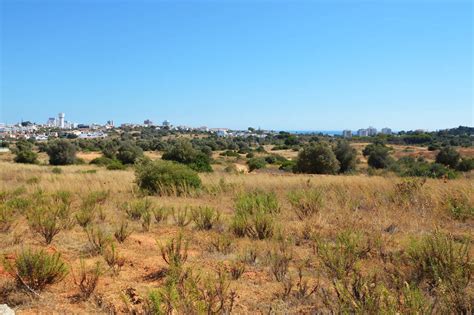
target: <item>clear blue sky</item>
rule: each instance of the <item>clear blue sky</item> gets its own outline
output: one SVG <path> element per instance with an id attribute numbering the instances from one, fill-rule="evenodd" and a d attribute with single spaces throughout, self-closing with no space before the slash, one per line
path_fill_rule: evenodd
<path id="1" fill-rule="evenodd" d="M 196 126 L 243 128 L 250 126 L 272 129 L 303 130 L 326 130 L 355 129 L 372 125 L 379 128 L 389 126 L 396 130 L 421 128 L 436 129 L 473 124 L 473 6 L 471 1 L 416 1 L 402 0 L 380 1 L 178 1 L 120 1 L 104 0 L 40 1 L 1 0 L 1 89 L 0 122 L 14 123 L 22 119 L 41 122 L 63 110 L 67 119 L 76 122 L 143 122 L 147 117 L 158 123 L 167 118 L 173 123 Z"/>

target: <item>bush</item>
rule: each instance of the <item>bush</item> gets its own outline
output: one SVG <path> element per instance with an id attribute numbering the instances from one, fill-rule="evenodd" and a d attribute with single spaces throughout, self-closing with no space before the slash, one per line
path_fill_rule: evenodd
<path id="1" fill-rule="evenodd" d="M 219 221 L 220 217 L 220 213 L 218 211 L 211 207 L 200 207 L 192 209 L 192 218 L 196 226 L 199 230 L 209 230 L 213 228 Z"/>
<path id="2" fill-rule="evenodd" d="M 32 230 L 41 235 L 42 235 L 45 240 L 46 244 L 50 244 L 55 236 L 61 231 L 62 227 L 57 212 L 50 209 L 37 209 L 29 218 L 29 223 Z"/>
<path id="3" fill-rule="evenodd" d="M 460 159 L 460 155 L 454 148 L 447 146 L 449 147 L 445 147 L 440 150 L 436 157 L 436 163 L 442 164 L 448 166 L 453 169 L 456 169 L 459 163 Z"/>
<path id="4" fill-rule="evenodd" d="M 114 235 L 116 239 L 119 243 L 123 243 L 132 233 L 128 226 L 128 222 L 124 221 L 122 221 L 120 225 L 115 229 Z"/>
<path id="5" fill-rule="evenodd" d="M 103 227 L 99 226 L 95 227 L 93 226 L 89 226 L 85 229 L 89 242 L 94 253 L 98 254 L 102 254 L 105 250 L 106 246 L 110 244 L 112 240 L 111 236 L 107 233 Z"/>
<path id="6" fill-rule="evenodd" d="M 313 189 L 311 190 L 302 190 L 294 191 L 289 193 L 288 198 L 299 219 L 303 221 L 319 212 L 323 204 L 323 191 L 319 189 Z"/>
<path id="7" fill-rule="evenodd" d="M 458 170 L 462 172 L 469 172 L 474 169 L 474 158 L 463 158 L 460 162 L 457 167 L 457 171 Z"/>
<path id="8" fill-rule="evenodd" d="M 109 165 L 115 161 L 117 161 L 116 160 L 103 156 L 104 157 L 99 157 L 94 159 L 90 161 L 90 164 L 93 164 L 99 166 L 103 166 L 105 167 Z"/>
<path id="9" fill-rule="evenodd" d="M 83 260 L 81 258 L 79 274 L 77 280 L 74 276 L 74 283 L 79 287 L 80 292 L 78 296 L 81 300 L 86 301 L 92 294 L 95 290 L 101 275 L 101 271 L 99 263 L 96 263 L 93 268 L 87 268 Z"/>
<path id="10" fill-rule="evenodd" d="M 251 172 L 258 169 L 262 169 L 266 167 L 267 163 L 264 158 L 252 158 L 247 161 L 247 163 L 249 168 L 249 172 Z"/>
<path id="11" fill-rule="evenodd" d="M 200 179 L 197 173 L 186 166 L 167 161 L 155 161 L 153 162 L 146 160 L 137 165 L 135 173 L 136 177 L 136 182 L 140 189 L 149 193 L 149 194 L 168 195 L 172 194 L 181 195 L 188 193 L 196 189 L 201 188 L 202 184 Z"/>
<path id="12" fill-rule="evenodd" d="M 294 171 L 298 173 L 321 174 L 334 174 L 338 172 L 340 168 L 339 163 L 334 153 L 328 144 L 324 143 L 318 143 L 312 144 L 306 146 L 299 152 L 297 161 L 295 166 Z"/>
<path id="13" fill-rule="evenodd" d="M 319 240 L 317 243 L 317 253 L 331 277 L 342 280 L 352 272 L 356 263 L 369 252 L 370 248 L 366 242 L 359 233 L 357 233 L 350 231 L 345 231 L 338 234 L 335 243 L 327 242 Z"/>
<path id="14" fill-rule="evenodd" d="M 208 155 L 198 150 L 194 149 L 190 141 L 186 140 L 179 140 L 168 150 L 163 154 L 162 159 L 165 160 L 173 161 L 188 165 L 192 169 L 198 172 L 212 172 L 212 168 L 210 164 L 211 160 Z"/>
<path id="15" fill-rule="evenodd" d="M 26 141 L 19 141 L 16 145 L 15 155 L 14 161 L 18 163 L 34 164 L 38 163 L 37 157 L 39 156 L 33 150 L 33 146 L 30 142 Z"/>
<path id="16" fill-rule="evenodd" d="M 41 290 L 47 286 L 47 285 L 56 283 L 64 279 L 68 272 L 67 268 L 59 253 L 49 254 L 43 250 L 37 250 L 25 249 L 18 255 L 13 264 L 4 259 L 4 263 L 5 268 L 17 281 L 18 285 L 27 287 L 34 290 Z"/>
<path id="17" fill-rule="evenodd" d="M 52 173 L 56 174 L 60 174 L 62 173 L 62 169 L 58 167 L 53 167 L 52 169 Z"/>
<path id="18" fill-rule="evenodd" d="M 336 158 L 339 162 L 340 166 L 339 172 L 342 173 L 349 172 L 355 170 L 356 166 L 356 161 L 357 151 L 353 148 L 350 145 L 347 141 L 339 141 L 337 145 L 334 150 Z"/>
<path id="19" fill-rule="evenodd" d="M 283 162 L 282 162 L 279 168 L 279 170 L 281 170 L 287 172 L 294 172 L 294 168 L 296 164 L 296 161 L 292 160 L 287 160 Z"/>
<path id="20" fill-rule="evenodd" d="M 456 313 L 468 313 L 470 308 L 466 290 L 472 278 L 472 274 L 474 270 L 474 266 L 469 255 L 469 243 L 466 239 L 463 243 L 457 243 L 452 236 L 438 232 L 425 237 L 420 240 L 414 240 L 408 249 L 408 254 L 414 269 L 414 277 L 417 282 L 426 281 L 431 289 L 439 288 L 440 298 L 443 299 L 450 309 Z"/>
<path id="21" fill-rule="evenodd" d="M 133 164 L 137 160 L 143 156 L 143 150 L 139 147 L 135 145 L 130 142 L 123 142 L 119 147 L 118 149 L 117 158 L 122 164 Z"/>
<path id="22" fill-rule="evenodd" d="M 76 159 L 76 146 L 69 141 L 61 139 L 62 140 L 56 140 L 48 144 L 47 151 L 49 158 L 49 163 L 52 165 L 70 165 L 75 163 Z"/>
<path id="23" fill-rule="evenodd" d="M 364 148 L 363 153 L 364 156 L 368 156 L 368 165 L 376 169 L 382 169 L 387 168 L 393 163 L 393 159 L 390 156 L 389 151 L 390 153 L 390 148 L 380 143 L 370 144 Z"/>
<path id="24" fill-rule="evenodd" d="M 171 268 L 179 268 L 183 266 L 186 261 L 188 257 L 188 242 L 184 239 L 182 234 L 179 234 L 177 238 L 172 239 L 165 245 L 160 245 L 160 250 L 162 258 Z"/>

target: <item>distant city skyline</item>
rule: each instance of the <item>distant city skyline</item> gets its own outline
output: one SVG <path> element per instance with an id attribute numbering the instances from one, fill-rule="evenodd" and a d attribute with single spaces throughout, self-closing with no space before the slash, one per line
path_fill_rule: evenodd
<path id="1" fill-rule="evenodd" d="M 220 1 L 23 1 L 3 0 L 0 6 L 1 33 L 0 98 L 0 122 L 14 123 L 24 119 L 42 123 L 64 111 L 68 120 L 80 123 L 103 123 L 107 121 L 141 123 L 146 119 L 159 122 L 167 119 L 179 125 L 221 127 L 244 129 L 251 127 L 276 130 L 356 130 L 370 126 L 400 130 L 424 129 L 433 130 L 473 125 L 473 5 L 471 1 Z"/>

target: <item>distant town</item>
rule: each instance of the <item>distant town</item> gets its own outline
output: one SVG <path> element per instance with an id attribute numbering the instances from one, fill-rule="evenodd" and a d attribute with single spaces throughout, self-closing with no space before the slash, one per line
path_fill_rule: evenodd
<path id="1" fill-rule="evenodd" d="M 278 131 L 249 128 L 246 130 L 234 130 L 227 128 L 209 128 L 205 126 L 197 127 L 192 127 L 180 125 L 173 125 L 169 120 L 164 120 L 161 124 L 157 124 L 149 119 L 144 120 L 142 124 L 124 123 L 116 126 L 113 120 L 109 120 L 104 124 L 90 123 L 92 124 L 76 123 L 66 120 L 66 113 L 60 113 L 55 117 L 48 118 L 44 124 L 28 121 L 24 121 L 14 124 L 10 124 L 0 123 L 0 138 L 5 140 L 24 139 L 33 139 L 37 141 L 45 141 L 56 138 L 63 137 L 85 139 L 106 138 L 111 130 L 121 130 L 142 127 L 150 127 L 160 129 L 173 130 L 183 132 L 201 132 L 214 134 L 219 137 L 247 137 L 252 136 L 261 138 L 278 133 Z M 373 137 L 379 135 L 394 135 L 393 129 L 386 127 L 379 130 L 371 126 L 367 128 L 362 128 L 355 131 L 351 130 L 344 130 L 335 134 L 320 132 L 313 132 L 315 133 L 346 138 L 359 137 Z M 416 132 L 425 132 L 422 130 L 416 130 Z"/>

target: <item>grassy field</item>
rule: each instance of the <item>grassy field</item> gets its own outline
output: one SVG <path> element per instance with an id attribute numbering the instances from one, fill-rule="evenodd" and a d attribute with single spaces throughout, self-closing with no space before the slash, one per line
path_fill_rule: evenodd
<path id="1" fill-rule="evenodd" d="M 170 268 L 162 256 L 160 247 L 181 235 L 189 242 L 188 257 L 183 266 L 209 281 L 196 282 L 202 295 L 186 297 L 192 299 L 209 297 L 215 290 L 235 314 L 337 312 L 348 310 L 363 313 L 376 313 L 377 309 L 396 310 L 402 313 L 422 313 L 431 307 L 442 313 L 454 305 L 463 305 L 472 312 L 474 289 L 471 278 L 473 248 L 467 240 L 473 237 L 474 182 L 469 178 L 446 181 L 402 179 L 396 177 L 338 176 L 279 174 L 230 174 L 220 171 L 202 175 L 203 189 L 188 196 L 143 197 L 137 189 L 133 170 L 111 171 L 88 165 L 60 167 L 60 173 L 49 166 L 23 165 L 0 161 L 0 194 L 3 209 L 12 209 L 11 225 L 0 232 L 1 254 L 5 257 L 0 269 L 0 301 L 16 308 L 19 313 L 145 313 L 150 310 L 148 299 L 150 293 L 165 287 Z M 13 273 L 4 266 L 12 263 L 24 248 L 46 249 L 47 253 L 60 253 L 69 271 L 64 280 L 35 293 L 16 285 Z M 231 231 L 239 196 L 257 191 L 276 200 L 277 205 L 272 204 L 272 234 L 262 239 L 249 236 L 239 237 Z M 77 223 L 76 215 L 82 211 L 87 200 L 92 200 L 94 215 L 88 226 L 100 229 L 112 236 L 119 226 L 125 221 L 133 232 L 123 243 L 113 240 L 114 247 L 121 258 L 120 268 L 108 265 L 102 253 L 95 251 L 84 228 Z M 447 255 L 446 248 L 467 246 L 467 255 L 456 256 L 449 262 L 440 263 L 443 269 L 443 277 L 436 273 L 435 285 L 430 280 L 431 271 L 420 267 L 412 249 L 416 241 L 437 236 L 449 243 L 439 245 L 441 256 Z M 33 227 L 29 213 L 37 208 L 58 206 L 58 195 L 67 196 L 65 224 L 49 245 Z M 158 223 L 153 216 L 148 230 L 143 218 L 134 221 L 124 204 L 140 203 L 146 198 L 153 208 L 175 209 L 175 213 Z M 97 287 L 89 299 L 79 299 L 80 287 L 76 284 L 82 260 L 89 268 L 98 262 L 102 270 Z M 221 215 L 209 230 L 199 229 L 198 221 L 192 220 L 191 211 L 200 207 L 212 207 Z M 468 281 L 462 288 L 439 285 L 439 281 Z M 188 211 L 183 223 L 178 217 Z M 80 157 L 88 160 L 92 155 L 85 154 Z M 217 291 L 219 281 L 226 283 Z M 226 274 L 218 278 L 219 272 Z"/>

